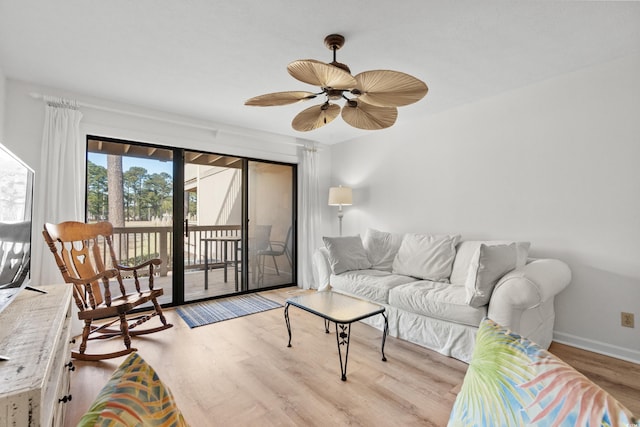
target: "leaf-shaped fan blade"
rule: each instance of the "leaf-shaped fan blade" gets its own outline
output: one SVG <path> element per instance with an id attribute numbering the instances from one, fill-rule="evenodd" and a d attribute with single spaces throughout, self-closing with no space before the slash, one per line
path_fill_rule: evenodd
<path id="1" fill-rule="evenodd" d="M 298 60 L 290 63 L 287 67 L 289 74 L 298 80 L 306 83 L 324 88 L 329 87 L 335 89 L 340 89 L 349 90 L 355 88 L 357 84 L 355 78 L 345 71 L 335 66 L 318 61 L 309 59 L 310 60 Z"/>
<path id="2" fill-rule="evenodd" d="M 354 127 L 367 130 L 377 130 L 387 128 L 393 125 L 397 118 L 397 109 L 394 107 L 381 107 L 365 103 L 359 100 L 346 103 L 342 110 L 342 117 L 345 122 Z"/>
<path id="3" fill-rule="evenodd" d="M 355 76 L 357 83 L 357 88 L 362 93 L 359 97 L 360 100 L 372 105 L 387 107 L 393 107 L 409 105 L 421 99 L 426 95 L 428 88 L 426 84 L 420 80 L 410 75 L 401 72 L 386 70 L 375 70 L 363 72 Z"/>
<path id="4" fill-rule="evenodd" d="M 315 98 L 316 94 L 304 91 L 288 91 L 286 92 L 281 92 L 266 94 L 254 97 L 246 101 L 244 105 L 253 106 L 277 106 L 286 105 L 309 99 Z"/>
<path id="5" fill-rule="evenodd" d="M 304 132 L 313 130 L 322 127 L 335 119 L 340 113 L 340 107 L 335 104 L 321 104 L 306 109 L 299 113 L 292 121 L 292 127 L 296 130 Z"/>

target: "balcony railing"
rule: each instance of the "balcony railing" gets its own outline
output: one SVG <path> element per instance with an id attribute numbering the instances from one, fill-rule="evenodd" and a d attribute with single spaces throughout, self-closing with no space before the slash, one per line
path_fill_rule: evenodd
<path id="1" fill-rule="evenodd" d="M 163 262 L 160 268 L 160 276 L 166 276 L 173 268 L 173 228 L 169 226 L 137 226 L 135 227 L 114 227 L 114 249 L 119 262 L 126 265 L 134 265 L 153 258 L 160 258 Z M 189 225 L 187 235 L 184 242 L 184 270 L 195 270 L 204 268 L 204 248 L 202 238 L 229 236 L 240 236 L 240 225 L 227 225 L 223 226 L 209 225 Z M 209 266 L 223 265 L 224 242 L 212 242 L 208 248 Z M 103 250 L 103 254 L 108 253 Z"/>

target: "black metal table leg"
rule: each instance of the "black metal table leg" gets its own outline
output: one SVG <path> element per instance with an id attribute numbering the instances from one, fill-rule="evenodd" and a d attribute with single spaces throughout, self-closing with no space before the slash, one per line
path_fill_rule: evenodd
<path id="1" fill-rule="evenodd" d="M 324 319 L 325 329 L 325 333 L 329 334 L 330 332 L 329 328 L 330 324 L 330 321 L 328 319 Z"/>
<path id="2" fill-rule="evenodd" d="M 348 358 L 350 337 L 350 328 L 351 324 L 342 324 L 336 323 L 336 337 L 340 361 L 341 369 L 341 380 L 346 381 L 347 379 L 346 374 Z M 343 360 L 343 354 L 340 346 L 345 346 L 344 363 Z"/>
<path id="3" fill-rule="evenodd" d="M 386 357 L 384 353 L 384 349 L 387 335 L 388 335 L 388 319 L 384 312 L 380 314 L 384 317 L 385 322 L 382 340 L 381 352 L 382 354 L 382 361 L 387 361 Z"/>
<path id="4" fill-rule="evenodd" d="M 233 253 L 234 271 L 235 289 L 237 293 L 238 291 L 238 244 L 238 240 L 234 240 L 233 243 Z"/>
<path id="5" fill-rule="evenodd" d="M 205 273 L 204 282 L 204 289 L 208 291 L 208 272 L 209 268 L 208 261 L 208 246 L 209 242 L 206 240 L 204 240 L 204 246 L 205 244 L 204 253 L 204 258 L 205 256 L 204 263 L 204 269 L 205 267 L 204 275 Z"/>
<path id="6" fill-rule="evenodd" d="M 227 283 L 228 277 L 227 273 L 228 259 L 227 241 L 223 241 L 222 243 L 223 247 L 223 253 L 224 273 L 224 282 Z"/>
<path id="7" fill-rule="evenodd" d="M 285 320 L 288 332 L 289 339 L 287 347 L 291 347 L 291 340 L 292 336 L 291 332 L 290 321 L 288 313 L 289 305 L 291 304 L 287 303 L 285 306 L 284 313 Z"/>

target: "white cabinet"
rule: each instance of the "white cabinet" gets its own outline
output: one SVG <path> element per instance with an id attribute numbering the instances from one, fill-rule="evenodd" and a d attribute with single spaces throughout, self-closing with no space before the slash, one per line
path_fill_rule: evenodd
<path id="1" fill-rule="evenodd" d="M 62 426 L 64 422 L 65 403 L 71 398 L 69 391 L 69 378 L 72 367 L 69 348 L 70 342 L 71 301 L 72 286 L 68 284 L 42 287 L 47 293 L 43 294 L 23 289 L 18 296 L 0 315 L 0 355 L 8 356 L 11 360 L 0 362 L 0 427 L 11 426 Z"/>

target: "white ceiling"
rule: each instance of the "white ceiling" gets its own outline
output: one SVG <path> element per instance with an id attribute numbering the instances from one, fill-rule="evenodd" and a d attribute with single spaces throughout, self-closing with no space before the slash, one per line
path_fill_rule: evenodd
<path id="1" fill-rule="evenodd" d="M 0 0 L 0 67 L 7 77 L 210 121 L 298 137 L 331 144 L 375 132 L 354 129 L 338 119 L 323 128 L 303 134 L 289 127 L 294 115 L 315 102 L 279 107 L 244 107 L 244 100 L 260 94 L 289 90 L 315 90 L 310 86 L 290 77 L 285 66 L 295 59 L 315 59 L 330 63 L 332 58 L 322 41 L 328 33 L 342 33 L 347 44 L 338 52 L 338 61 L 348 64 L 353 74 L 372 69 L 388 69 L 406 72 L 424 80 L 430 88 L 427 97 L 415 104 L 400 108 L 397 126 L 463 104 L 615 58 L 640 53 L 640 2 L 497 1 L 353 0 L 171 0 Z"/>

